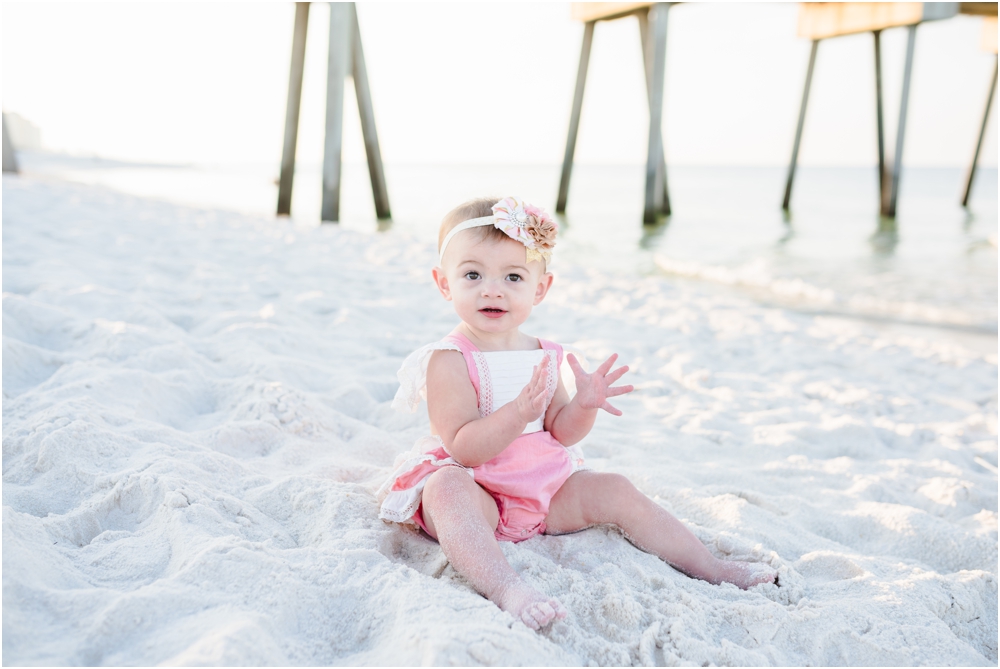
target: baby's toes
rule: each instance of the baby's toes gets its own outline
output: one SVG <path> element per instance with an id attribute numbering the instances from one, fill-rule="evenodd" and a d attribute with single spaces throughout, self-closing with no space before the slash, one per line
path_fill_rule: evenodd
<path id="1" fill-rule="evenodd" d="M 537 626 L 532 629 L 538 629 L 547 625 L 556 617 L 556 612 L 550 604 L 546 602 L 539 602 L 531 605 L 528 609 L 528 613 L 533 619 Z"/>
<path id="2" fill-rule="evenodd" d="M 538 622 L 540 626 L 545 626 L 555 618 L 556 612 L 552 606 L 547 602 L 539 602 L 533 607 L 534 611 L 533 615 Z"/>
<path id="3" fill-rule="evenodd" d="M 534 630 L 540 629 L 541 625 L 536 618 L 534 613 L 537 606 L 533 605 L 525 609 L 521 614 L 521 620 L 525 625 Z"/>
<path id="4" fill-rule="evenodd" d="M 554 618 L 558 620 L 566 619 L 567 615 L 567 611 L 560 602 L 556 599 L 551 599 L 548 603 L 553 609 L 555 613 Z"/>

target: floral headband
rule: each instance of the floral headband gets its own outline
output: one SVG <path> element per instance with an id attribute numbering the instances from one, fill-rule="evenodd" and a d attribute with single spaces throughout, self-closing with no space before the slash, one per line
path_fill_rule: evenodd
<path id="1" fill-rule="evenodd" d="M 443 259 L 446 248 L 453 237 L 460 232 L 475 227 L 493 225 L 511 238 L 522 243 L 526 248 L 526 256 L 527 262 L 538 260 L 550 261 L 559 225 L 541 209 L 525 203 L 517 197 L 506 197 L 492 206 L 493 215 L 464 221 L 451 230 L 442 242 L 439 256 L 439 260 Z"/>

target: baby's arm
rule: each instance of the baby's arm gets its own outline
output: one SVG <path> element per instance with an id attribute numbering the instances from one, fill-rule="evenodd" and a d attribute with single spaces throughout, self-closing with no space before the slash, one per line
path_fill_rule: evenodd
<path id="1" fill-rule="evenodd" d="M 545 426 L 555 439 L 565 446 L 571 446 L 579 442 L 589 433 L 595 421 L 598 408 L 602 408 L 612 414 L 620 416 L 622 412 L 608 402 L 608 398 L 631 392 L 634 386 L 610 387 L 629 370 L 626 365 L 609 372 L 618 355 L 614 354 L 591 374 L 586 373 L 573 354 L 567 354 L 567 360 L 575 375 L 577 391 L 571 401 L 561 379 L 546 416 Z"/>
<path id="2" fill-rule="evenodd" d="M 442 440 L 446 451 L 459 463 L 468 467 L 475 467 L 492 459 L 513 442 L 524 430 L 527 424 L 539 418 L 545 407 L 548 356 L 543 357 L 542 361 L 534 370 L 532 378 L 516 399 L 486 417 L 480 417 L 475 390 L 470 380 L 466 364 L 462 355 L 455 351 L 437 351 L 432 354 L 427 371 L 427 400 L 431 427 Z"/>

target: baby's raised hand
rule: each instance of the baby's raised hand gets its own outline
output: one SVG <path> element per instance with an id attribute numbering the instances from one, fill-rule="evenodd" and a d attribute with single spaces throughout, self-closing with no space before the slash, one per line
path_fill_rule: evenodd
<path id="1" fill-rule="evenodd" d="M 567 358 L 576 380 L 576 394 L 574 399 L 583 409 L 596 409 L 601 408 L 614 415 L 621 416 L 622 412 L 607 402 L 608 398 L 628 393 L 634 389 L 632 385 L 614 387 L 610 386 L 623 376 L 628 370 L 628 366 L 623 366 L 609 373 L 610 368 L 619 355 L 613 354 L 592 373 L 588 374 L 582 367 L 574 355 L 570 353 Z"/>
<path id="2" fill-rule="evenodd" d="M 533 374 L 530 381 L 522 390 L 516 399 L 515 404 L 519 418 L 527 424 L 539 419 L 545 411 L 547 395 L 546 382 L 548 375 L 549 356 L 545 354 L 539 364 L 534 367 Z"/>

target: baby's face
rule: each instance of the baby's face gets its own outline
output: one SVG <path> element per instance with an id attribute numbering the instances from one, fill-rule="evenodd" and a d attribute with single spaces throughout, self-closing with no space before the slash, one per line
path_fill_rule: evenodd
<path id="1" fill-rule="evenodd" d="M 527 320 L 534 305 L 542 302 L 553 276 L 545 271 L 541 261 L 526 262 L 526 246 L 514 240 L 485 240 L 471 231 L 462 231 L 449 243 L 440 270 L 435 270 L 435 280 L 443 296 L 454 303 L 457 314 L 468 325 L 485 332 L 504 332 L 517 328 Z"/>

